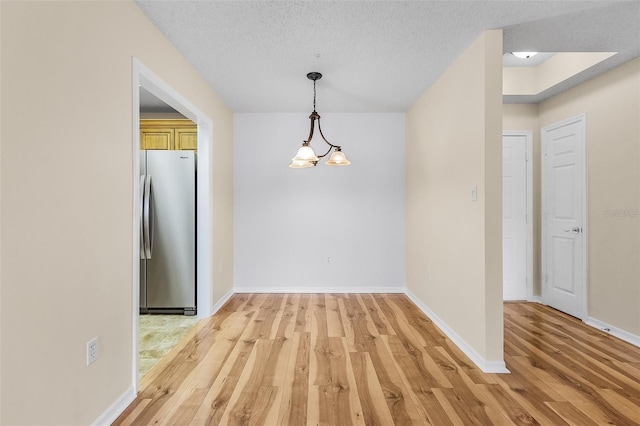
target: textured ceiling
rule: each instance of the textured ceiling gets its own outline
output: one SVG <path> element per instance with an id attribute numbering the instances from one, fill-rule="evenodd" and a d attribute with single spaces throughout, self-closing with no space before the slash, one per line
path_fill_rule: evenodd
<path id="1" fill-rule="evenodd" d="M 139 7 L 203 76 L 234 112 L 298 112 L 312 109 L 312 83 L 305 77 L 309 71 L 320 71 L 324 76 L 318 83 L 318 112 L 405 112 L 484 29 L 504 29 L 504 52 L 529 51 L 552 52 L 575 51 L 615 51 L 620 53 L 535 99 L 506 99 L 506 101 L 538 101 L 640 55 L 640 1 L 354 1 L 193 1 L 137 0 Z"/>

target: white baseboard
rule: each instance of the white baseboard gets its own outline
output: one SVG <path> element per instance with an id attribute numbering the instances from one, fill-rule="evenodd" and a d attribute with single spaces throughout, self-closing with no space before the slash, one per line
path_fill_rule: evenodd
<path id="1" fill-rule="evenodd" d="M 537 303 L 542 304 L 542 298 L 543 297 L 534 295 L 529 300 L 529 302 Z"/>
<path id="2" fill-rule="evenodd" d="M 636 346 L 640 347 L 640 336 L 631 333 L 611 325 L 599 320 L 592 317 L 588 317 L 584 322 L 588 325 L 612 335 L 613 336 L 625 341 Z"/>
<path id="3" fill-rule="evenodd" d="M 213 305 L 212 306 L 210 310 L 211 314 L 211 316 L 218 312 L 221 307 L 233 296 L 235 290 L 231 289 L 220 299 L 220 300 Z"/>
<path id="4" fill-rule="evenodd" d="M 133 386 L 131 386 L 92 424 L 95 426 L 107 426 L 112 424 L 125 410 L 135 399 L 136 395 Z"/>
<path id="5" fill-rule="evenodd" d="M 235 293 L 396 293 L 401 294 L 405 293 L 405 287 L 401 286 L 393 287 L 285 287 L 250 287 L 238 286 L 233 288 Z"/>
<path id="6" fill-rule="evenodd" d="M 408 298 L 422 310 L 424 314 L 428 316 L 453 343 L 479 368 L 485 373 L 510 373 L 504 361 L 489 361 L 485 359 L 451 328 L 437 315 L 430 309 L 414 294 L 410 290 L 406 289 L 405 293 Z"/>

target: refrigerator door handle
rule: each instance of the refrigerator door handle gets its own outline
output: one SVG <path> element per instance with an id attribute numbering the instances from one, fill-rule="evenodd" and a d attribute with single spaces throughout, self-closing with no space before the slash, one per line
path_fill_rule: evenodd
<path id="1" fill-rule="evenodd" d="M 145 226 L 144 213 L 144 208 L 145 186 L 146 176 L 141 174 L 140 179 L 140 239 L 140 259 L 146 259 L 145 248 L 145 239 L 143 230 Z"/>
<path id="2" fill-rule="evenodd" d="M 153 199 L 152 190 L 151 175 L 147 175 L 146 178 L 144 188 L 143 215 L 144 216 L 143 221 L 144 225 L 143 229 L 144 237 L 144 251 L 146 259 L 151 259 L 153 244 Z"/>

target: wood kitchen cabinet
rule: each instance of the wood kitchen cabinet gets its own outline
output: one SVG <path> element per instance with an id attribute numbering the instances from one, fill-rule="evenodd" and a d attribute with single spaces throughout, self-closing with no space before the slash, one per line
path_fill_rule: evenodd
<path id="1" fill-rule="evenodd" d="M 142 150 L 197 150 L 197 128 L 196 124 L 189 120 L 142 119 L 140 121 L 140 142 Z"/>
<path id="2" fill-rule="evenodd" d="M 180 128 L 176 128 L 174 133 L 175 139 L 175 150 L 197 150 L 197 127 L 194 125 L 192 129 Z"/>

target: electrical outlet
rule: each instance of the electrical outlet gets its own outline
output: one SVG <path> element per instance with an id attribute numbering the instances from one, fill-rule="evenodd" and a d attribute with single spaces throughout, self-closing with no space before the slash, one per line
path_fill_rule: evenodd
<path id="1" fill-rule="evenodd" d="M 87 342 L 87 348 L 86 352 L 87 359 L 87 363 L 86 365 L 88 366 L 97 360 L 98 356 L 98 339 L 97 337 Z"/>
<path id="2" fill-rule="evenodd" d="M 330 263 L 328 264 L 332 263 L 332 259 L 331 256 L 327 256 L 327 263 Z"/>

